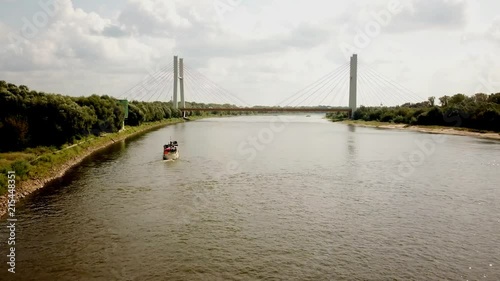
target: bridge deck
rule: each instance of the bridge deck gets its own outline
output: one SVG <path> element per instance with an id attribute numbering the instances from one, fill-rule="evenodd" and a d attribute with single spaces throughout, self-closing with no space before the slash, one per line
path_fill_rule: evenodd
<path id="1" fill-rule="evenodd" d="M 265 112 L 322 112 L 320 113 L 329 112 L 351 112 L 351 108 L 345 108 L 340 107 L 336 108 L 284 108 L 276 107 L 262 108 L 258 108 L 240 107 L 238 108 L 178 108 L 182 111 L 242 111 Z"/>

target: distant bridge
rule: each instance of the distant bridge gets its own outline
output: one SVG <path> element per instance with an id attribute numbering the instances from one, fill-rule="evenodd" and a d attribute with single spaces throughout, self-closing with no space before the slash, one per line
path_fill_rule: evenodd
<path id="1" fill-rule="evenodd" d="M 334 108 L 330 107 L 326 108 L 319 107 L 309 108 L 285 107 L 262 107 L 264 108 L 256 107 L 258 108 L 250 107 L 236 107 L 226 108 L 216 107 L 218 108 L 212 107 L 214 108 L 180 108 L 178 109 L 184 112 L 189 111 L 219 111 L 250 112 L 319 112 L 323 113 L 330 112 L 346 112 L 351 114 L 352 109 L 345 107 L 338 107 Z"/>
<path id="2" fill-rule="evenodd" d="M 250 112 L 320 112 L 324 113 L 329 112 L 347 112 L 351 118 L 356 109 L 357 91 L 357 55 L 355 54 L 350 58 L 349 69 L 350 73 L 349 82 L 349 107 L 312 107 L 314 106 L 306 107 L 291 107 L 288 105 L 284 107 L 279 106 L 263 107 L 238 107 L 220 108 L 222 107 L 214 108 L 200 108 L 186 107 L 184 92 L 184 63 L 182 57 L 179 61 L 178 56 L 174 56 L 174 60 L 173 64 L 174 68 L 173 93 L 173 104 L 174 108 L 181 110 L 184 117 L 187 111 L 236 111 L 243 112 L 241 111 Z M 178 83 L 179 81 L 180 95 L 180 104 L 178 101 Z M 310 98 L 312 94 L 309 94 L 305 100 Z M 324 84 L 321 88 L 325 86 Z"/>
<path id="3" fill-rule="evenodd" d="M 349 61 L 286 99 L 274 105 L 259 105 L 253 106 L 244 102 L 194 69 L 185 66 L 183 58 L 176 56 L 171 64 L 151 74 L 142 82 L 136 85 L 124 93 L 120 97 L 130 95 L 129 99 L 147 101 L 168 101 L 170 96 L 173 109 L 179 109 L 184 117 L 193 112 L 208 112 L 212 111 L 227 112 L 312 112 L 322 113 L 335 112 L 343 112 L 352 117 L 357 108 L 358 84 L 358 77 L 360 82 L 359 87 L 366 98 L 368 96 L 373 99 L 372 103 L 377 105 L 402 104 L 409 102 L 418 102 L 423 99 L 404 87 L 380 75 L 376 71 L 365 65 L 358 76 L 358 56 L 354 53 Z M 185 92 L 189 94 L 191 102 L 185 102 Z"/>

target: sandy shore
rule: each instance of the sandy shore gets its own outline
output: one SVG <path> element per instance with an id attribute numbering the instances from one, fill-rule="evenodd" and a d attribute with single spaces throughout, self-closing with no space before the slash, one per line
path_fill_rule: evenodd
<path id="1" fill-rule="evenodd" d="M 404 124 L 395 124 L 379 122 L 352 121 L 343 121 L 342 123 L 350 125 L 365 127 L 371 127 L 391 129 L 407 130 L 421 132 L 425 133 L 444 134 L 452 135 L 467 136 L 483 138 L 491 139 L 500 140 L 500 133 L 490 132 L 483 132 L 485 133 L 471 131 L 466 129 L 458 129 L 447 127 L 439 127 L 433 126 L 429 127 L 423 126 L 412 126 Z"/>
<path id="2" fill-rule="evenodd" d="M 107 141 L 98 145 L 87 148 L 85 152 L 80 155 L 69 160 L 59 167 L 54 167 L 49 176 L 42 179 L 32 179 L 20 182 L 21 183 L 16 184 L 16 203 L 33 192 L 44 187 L 51 182 L 63 176 L 68 170 L 77 165 L 90 155 L 115 143 L 136 135 L 144 133 L 158 128 L 177 123 L 184 122 L 181 120 L 177 122 L 167 122 L 146 127 L 135 131 L 133 127 L 119 136 L 114 138 L 111 138 Z M 2 218 L 6 213 L 8 209 L 8 194 L 0 195 L 0 218 Z"/>

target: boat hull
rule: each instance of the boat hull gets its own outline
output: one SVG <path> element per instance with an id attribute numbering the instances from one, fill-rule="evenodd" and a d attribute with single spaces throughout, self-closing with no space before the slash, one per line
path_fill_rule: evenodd
<path id="1" fill-rule="evenodd" d="M 177 151 L 175 152 L 170 152 L 163 154 L 163 160 L 175 160 L 179 158 L 179 152 Z"/>

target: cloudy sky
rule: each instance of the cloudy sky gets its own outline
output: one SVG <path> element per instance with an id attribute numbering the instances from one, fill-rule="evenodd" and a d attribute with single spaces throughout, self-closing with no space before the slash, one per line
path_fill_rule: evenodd
<path id="1" fill-rule="evenodd" d="M 95 93 L 118 96 L 156 70 L 171 64 L 173 55 L 184 57 L 187 67 L 193 71 L 201 73 L 250 105 L 259 104 L 274 105 L 326 74 L 348 63 L 350 55 L 354 52 L 358 54 L 360 73 L 365 65 L 372 71 L 393 81 L 419 97 L 450 95 L 460 92 L 465 93 L 500 91 L 500 2 L 493 0 L 471 1 L 445 0 L 363 0 L 348 1 L 326 0 L 289 1 L 285 0 L 121 0 L 38 0 L 34 1 L 0 0 L 0 60 L 0 80 L 26 85 L 33 89 L 76 96 Z M 391 102 L 371 99 L 367 90 L 359 95 L 362 104 Z M 369 82 L 366 78 L 361 83 L 377 85 L 375 79 Z M 187 99 L 201 96 L 186 94 Z M 335 102 L 347 103 L 347 98 Z"/>

